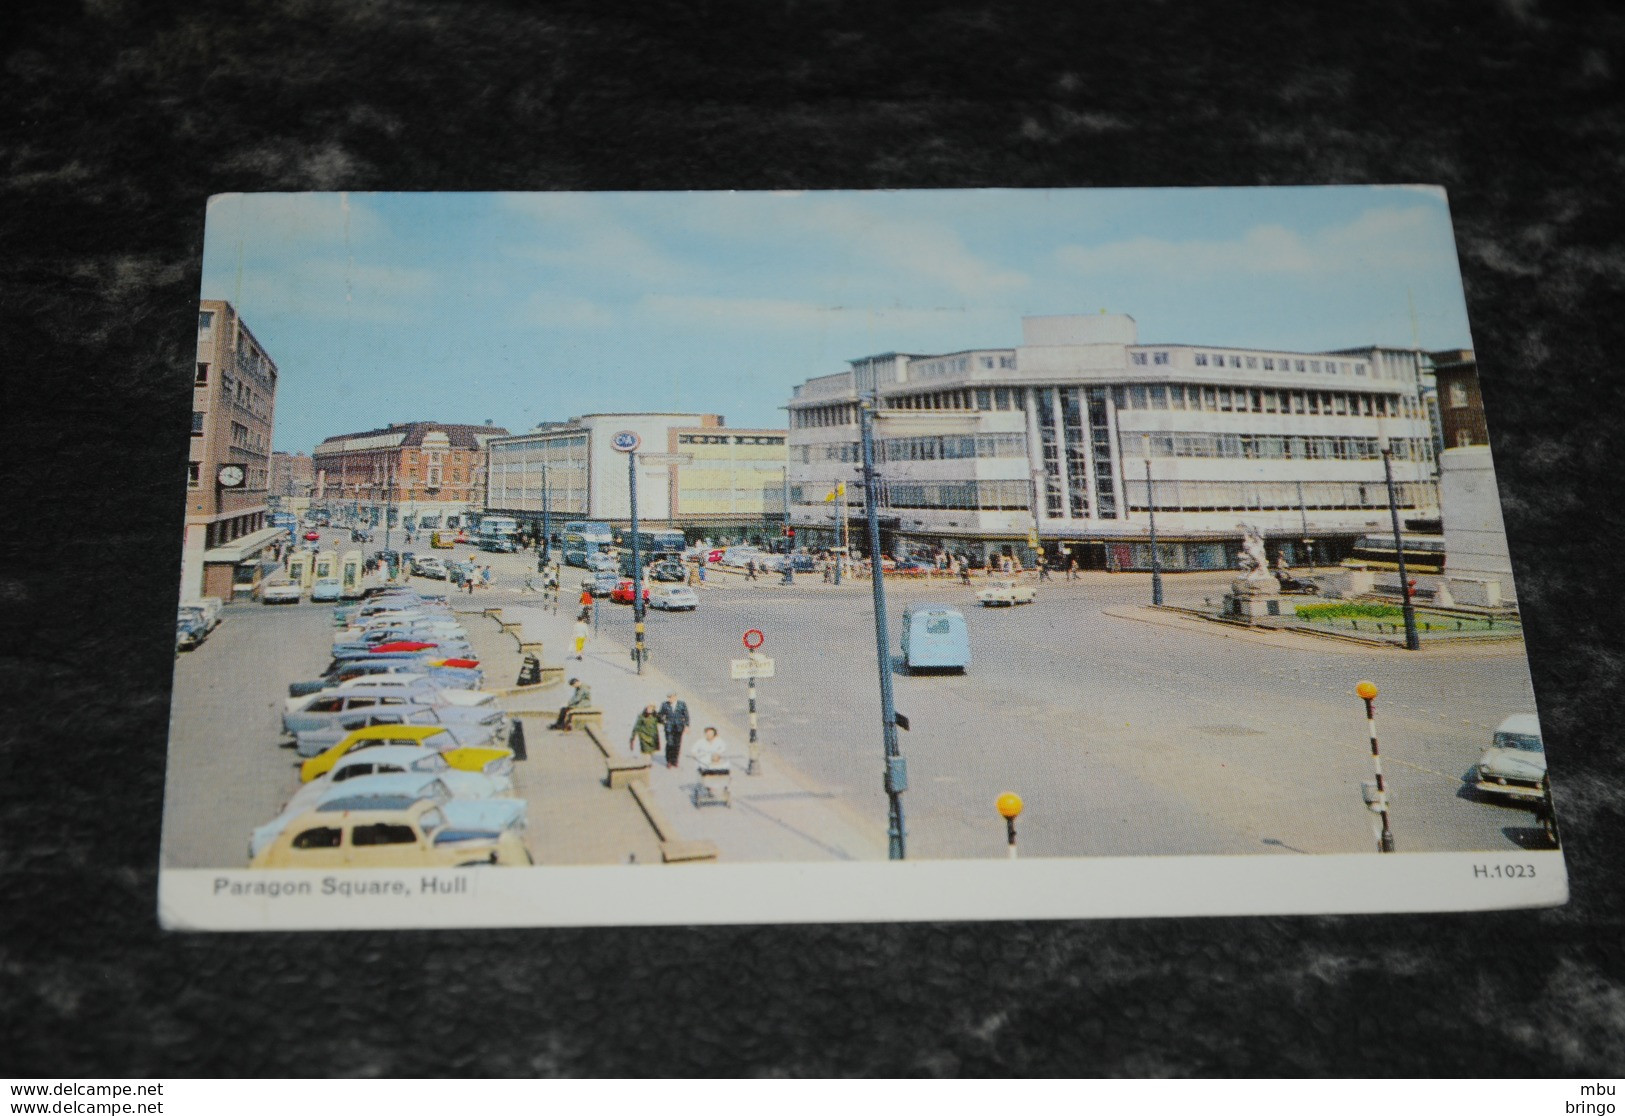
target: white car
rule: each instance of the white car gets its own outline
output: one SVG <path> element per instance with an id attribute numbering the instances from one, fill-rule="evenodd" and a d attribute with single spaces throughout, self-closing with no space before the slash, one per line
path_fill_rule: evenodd
<path id="1" fill-rule="evenodd" d="M 1518 799 L 1539 800 L 1544 798 L 1547 764 L 1539 722 L 1535 714 L 1517 714 L 1505 718 L 1495 730 L 1491 748 L 1484 753 L 1472 771 L 1473 787 L 1480 792 Z"/>
<path id="2" fill-rule="evenodd" d="M 322 578 L 315 581 L 311 590 L 311 601 L 316 602 L 332 602 L 340 599 L 342 587 L 340 580 L 336 578 Z"/>
<path id="3" fill-rule="evenodd" d="M 663 585 L 652 589 L 648 603 L 649 607 L 667 611 L 686 610 L 692 611 L 697 608 L 698 598 L 693 590 L 685 586 Z"/>
<path id="4" fill-rule="evenodd" d="M 1036 594 L 1033 586 L 1022 584 L 1012 579 L 995 581 L 977 593 L 977 600 L 984 606 L 1012 606 L 1023 603 L 1034 603 Z"/>
<path id="5" fill-rule="evenodd" d="M 264 584 L 261 591 L 263 604 L 281 603 L 300 603 L 303 594 L 302 587 L 297 583 L 289 581 L 272 581 Z"/>

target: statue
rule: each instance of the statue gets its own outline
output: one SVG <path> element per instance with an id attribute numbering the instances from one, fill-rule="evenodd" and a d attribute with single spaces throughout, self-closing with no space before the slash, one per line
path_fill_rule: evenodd
<path id="1" fill-rule="evenodd" d="M 1262 533 L 1254 526 L 1241 522 L 1238 526 L 1244 532 L 1242 548 L 1238 561 L 1239 568 L 1245 575 L 1243 579 L 1247 586 L 1279 590 L 1279 583 L 1270 573 Z"/>

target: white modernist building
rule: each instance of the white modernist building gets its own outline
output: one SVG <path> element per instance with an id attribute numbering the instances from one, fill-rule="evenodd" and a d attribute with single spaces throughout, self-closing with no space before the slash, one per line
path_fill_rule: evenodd
<path id="1" fill-rule="evenodd" d="M 563 422 L 541 424 L 527 433 L 491 440 L 488 445 L 486 511 L 517 517 L 530 529 L 539 529 L 545 509 L 556 534 L 567 520 L 594 520 L 625 526 L 630 520 L 630 490 L 627 455 L 613 445 L 617 433 L 635 433 L 639 443 L 638 499 L 640 523 L 691 528 L 695 533 L 777 529 L 782 526 L 786 431 L 728 428 L 722 415 L 690 413 L 607 413 L 583 415 Z"/>
<path id="2" fill-rule="evenodd" d="M 791 521 L 820 543 L 834 539 L 844 506 L 854 548 L 863 549 L 859 400 L 874 400 L 883 548 L 1034 558 L 1034 539 L 1051 561 L 1074 558 L 1087 567 L 1149 567 L 1149 512 L 1154 503 L 1161 560 L 1168 569 L 1228 568 L 1233 564 L 1243 523 L 1257 526 L 1290 563 L 1336 560 L 1362 535 L 1390 530 L 1382 450 L 1392 450 L 1398 504 L 1403 520 L 1438 516 L 1431 427 L 1423 398 L 1427 365 L 1419 352 L 1379 347 L 1313 353 L 1181 344 L 1141 345 L 1132 317 L 1105 315 L 1024 317 L 1021 346 L 930 355 L 890 353 L 852 361 L 847 371 L 803 382 L 790 400 Z"/>

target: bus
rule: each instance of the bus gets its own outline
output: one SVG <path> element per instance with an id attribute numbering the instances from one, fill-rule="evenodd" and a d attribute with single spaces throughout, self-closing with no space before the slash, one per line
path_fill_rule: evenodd
<path id="1" fill-rule="evenodd" d="M 614 543 L 613 531 L 607 523 L 587 521 L 571 521 L 564 524 L 562 538 L 563 564 L 591 569 L 599 558 L 607 556 Z"/>
<path id="2" fill-rule="evenodd" d="M 517 520 L 511 517 L 486 515 L 480 521 L 474 541 L 482 550 L 509 553 L 515 552 L 519 549 L 518 542 L 519 525 Z"/>
<path id="3" fill-rule="evenodd" d="M 637 545 L 640 563 L 645 571 L 656 563 L 667 560 L 682 560 L 686 547 L 686 540 L 682 530 L 656 530 L 637 532 Z M 619 557 L 620 571 L 623 576 L 632 576 L 632 537 L 629 531 L 622 539 Z"/>
<path id="4" fill-rule="evenodd" d="M 1401 539 L 1407 572 L 1413 574 L 1441 574 L 1447 561 L 1443 536 L 1403 535 Z M 1392 535 L 1377 534 L 1359 537 L 1349 556 L 1343 563 L 1344 567 L 1390 570 L 1398 570 L 1398 559 Z"/>

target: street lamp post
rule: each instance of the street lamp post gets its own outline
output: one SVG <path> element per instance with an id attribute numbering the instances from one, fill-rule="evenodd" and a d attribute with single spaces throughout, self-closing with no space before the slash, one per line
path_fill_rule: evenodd
<path id="1" fill-rule="evenodd" d="M 1418 650 L 1420 646 L 1410 583 L 1403 545 L 1392 466 L 1392 445 L 1385 440 L 1382 449 L 1387 495 L 1397 562 L 1405 630 L 1405 647 L 1409 650 Z"/>
<path id="2" fill-rule="evenodd" d="M 787 586 L 794 585 L 793 569 L 794 561 L 794 537 L 790 516 L 790 489 L 788 481 L 788 465 L 783 468 L 783 535 L 786 541 L 785 565 L 782 579 L 782 583 Z"/>
<path id="3" fill-rule="evenodd" d="M 548 466 L 545 461 L 541 463 L 542 481 L 542 512 L 543 516 L 542 525 L 543 536 L 540 561 L 540 565 L 545 566 L 550 556 L 551 541 L 550 520 L 550 502 Z"/>
<path id="4" fill-rule="evenodd" d="M 637 673 L 641 676 L 645 654 L 644 642 L 645 630 L 645 615 L 642 597 L 641 550 L 639 536 L 637 492 L 637 453 L 635 449 L 627 453 L 630 503 L 630 528 L 632 543 L 632 601 L 634 612 L 635 642 L 634 653 Z"/>
<path id="5" fill-rule="evenodd" d="M 1379 691 L 1375 684 L 1367 680 L 1361 680 L 1356 687 L 1356 692 L 1365 704 L 1368 726 L 1369 742 L 1374 765 L 1375 781 L 1373 789 L 1366 797 L 1369 808 L 1380 815 L 1379 853 L 1391 853 L 1395 851 L 1395 843 L 1389 815 L 1386 783 L 1382 768 L 1374 715 L 1374 701 Z"/>
<path id="6" fill-rule="evenodd" d="M 1152 606 L 1161 606 L 1163 602 L 1163 592 L 1162 575 L 1155 519 L 1155 504 L 1150 455 L 1150 436 L 1142 436 L 1147 489 L 1147 501 L 1149 520 L 1149 539 L 1152 567 Z"/>
<path id="7" fill-rule="evenodd" d="M 885 765 L 883 782 L 888 798 L 888 855 L 891 860 L 905 859 L 905 831 L 901 795 L 907 788 L 906 762 L 900 751 L 898 741 L 878 517 L 878 483 L 875 469 L 872 400 L 859 406 L 862 438 L 862 452 L 869 553 L 872 561 L 871 577 L 882 713 L 883 744 Z"/>
<path id="8" fill-rule="evenodd" d="M 1306 505 L 1303 490 L 1303 483 L 1300 477 L 1296 482 L 1298 501 L 1300 507 L 1301 537 L 1305 549 L 1304 560 L 1304 565 L 1312 570 L 1314 565 L 1307 521 Z"/>

